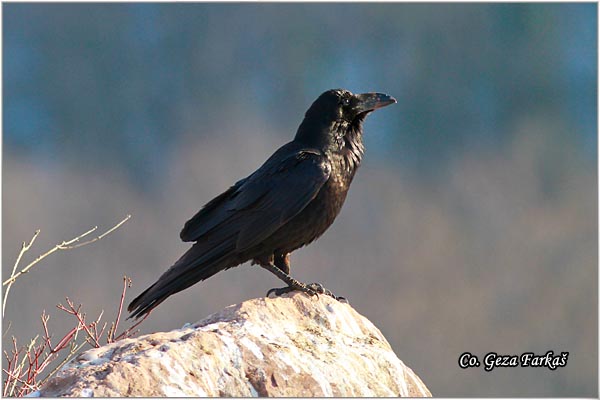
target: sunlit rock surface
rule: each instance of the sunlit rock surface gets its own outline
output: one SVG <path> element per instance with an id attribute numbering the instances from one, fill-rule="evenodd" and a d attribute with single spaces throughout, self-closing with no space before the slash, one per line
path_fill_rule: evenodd
<path id="1" fill-rule="evenodd" d="M 176 330 L 145 335 L 135 339 L 127 339 L 83 353 L 70 362 L 40 392 L 42 397 L 65 396 L 99 397 L 120 396 L 235 396 L 290 396 L 299 397 L 322 396 L 431 396 L 430 392 L 416 374 L 397 358 L 387 341 L 376 327 L 347 304 L 341 303 L 327 296 L 311 297 L 295 292 L 279 298 L 259 298 L 228 307 L 195 324 Z"/>

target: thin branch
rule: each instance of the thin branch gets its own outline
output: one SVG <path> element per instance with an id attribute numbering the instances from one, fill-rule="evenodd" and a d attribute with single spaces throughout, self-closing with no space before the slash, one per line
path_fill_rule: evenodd
<path id="1" fill-rule="evenodd" d="M 84 246 L 95 242 L 102 239 L 103 238 L 117 229 L 131 218 L 131 215 L 127 215 L 123 220 L 104 233 L 88 241 L 73 245 L 69 246 L 61 246 L 61 250 L 69 250 Z"/>
<path id="2" fill-rule="evenodd" d="M 43 386 L 47 381 L 53 377 L 55 373 L 61 369 L 67 362 L 71 360 L 72 356 L 79 352 L 81 349 L 87 342 L 83 341 L 83 342 L 77 345 L 72 345 L 69 352 L 59 364 L 38 384 L 39 387 Z"/>
<path id="3" fill-rule="evenodd" d="M 149 317 L 150 313 L 149 311 L 149 313 L 145 314 L 143 318 L 138 321 L 133 325 L 127 329 L 122 333 L 115 338 L 114 341 L 117 341 L 123 339 L 128 338 L 137 333 L 137 331 L 132 331 L 136 328 Z"/>
<path id="4" fill-rule="evenodd" d="M 50 336 L 47 324 L 50 318 L 50 316 L 46 314 L 45 310 L 43 310 L 41 317 L 42 324 L 44 332 L 44 340 L 47 346 L 51 349 L 52 347 L 50 339 Z"/>
<path id="5" fill-rule="evenodd" d="M 85 314 L 82 314 L 80 310 L 82 307 L 81 303 L 76 309 L 73 302 L 67 297 L 66 299 L 69 309 L 60 304 L 56 307 L 76 317 L 81 327 L 86 333 L 88 337 L 86 339 L 92 346 L 97 348 L 101 347 L 99 339 L 91 330 L 92 327 L 96 330 L 95 326 L 99 321 L 102 316 L 103 310 L 97 320 L 87 325 L 85 321 Z"/>
<path id="6" fill-rule="evenodd" d="M 28 358 L 27 357 L 23 357 L 20 363 L 12 368 L 13 373 L 13 377 L 14 381 L 12 382 L 12 386 L 8 392 L 8 396 L 12 396 L 15 392 L 17 383 L 22 382 L 22 381 L 19 377 L 25 366 L 25 364 Z M 31 340 L 25 351 L 25 355 L 29 353 L 34 345 L 39 335 L 35 335 L 37 336 Z M 13 343 L 16 350 L 16 340 L 13 336 Z M 16 375 L 16 379 L 14 379 L 15 377 Z"/>
<path id="7" fill-rule="evenodd" d="M 16 337 L 12 336 L 13 349 L 12 350 L 12 357 L 9 356 L 7 351 L 4 351 L 7 361 L 7 370 L 14 371 L 18 374 L 19 371 L 16 370 L 18 363 L 20 350 L 17 346 Z M 7 375 L 5 382 L 3 393 L 3 395 L 5 398 L 8 394 L 13 380 L 12 377 Z"/>
<path id="8" fill-rule="evenodd" d="M 24 253 L 30 249 L 40 232 L 39 228 L 35 232 L 29 243 L 22 242 L 21 249 L 13 267 L 13 269 L 11 274 L 11 278 L 14 278 L 19 263 Z M 8 295 L 14 281 L 14 279 L 11 284 L 7 286 L 4 297 L 2 305 L 2 316 L 4 317 L 5 308 Z"/>
<path id="9" fill-rule="evenodd" d="M 8 325 L 2 335 L 2 339 L 3 338 L 6 336 L 10 329 L 12 325 L 12 321 L 9 320 L 8 323 Z M 3 322 L 4 324 L 4 321 Z"/>
<path id="10" fill-rule="evenodd" d="M 12 276 L 1 284 L 5 286 L 15 281 L 20 276 L 28 272 L 32 267 L 51 254 L 59 250 L 69 250 L 89 244 L 101 239 L 115 230 L 131 218 L 131 215 L 127 215 L 126 218 L 110 229 L 101 235 L 88 241 L 74 245 L 71 245 L 95 231 L 98 227 L 95 227 L 80 235 L 70 240 L 62 242 L 38 257 L 32 262 L 16 274 L 10 275 Z"/>
<path id="11" fill-rule="evenodd" d="M 3 369 L 3 373 L 4 371 L 14 382 L 13 386 L 10 392 L 11 396 L 15 389 L 16 383 L 20 383 L 24 385 L 33 390 L 35 390 L 35 388 L 30 385 L 24 380 L 14 373 L 9 370 L 5 369 Z"/>
<path id="12" fill-rule="evenodd" d="M 18 273 L 12 276 L 7 280 L 3 282 L 3 286 L 15 281 L 19 276 L 28 272 L 32 267 L 38 263 L 43 259 L 55 252 L 70 244 L 75 242 L 88 235 L 97 229 L 97 227 L 94 227 L 86 232 L 68 241 L 64 241 L 53 248 L 49 250 L 45 253 L 39 256 L 33 261 L 24 268 Z"/>
<path id="13" fill-rule="evenodd" d="M 55 347 L 50 347 L 50 352 L 51 354 L 56 353 L 65 348 L 71 341 L 76 334 L 80 329 L 80 325 L 78 323 L 78 326 L 74 328 L 71 329 L 59 342 Z"/>
<path id="14" fill-rule="evenodd" d="M 116 317 L 115 321 L 112 325 L 108 333 L 107 338 L 107 343 L 111 343 L 114 342 L 115 336 L 120 320 L 122 313 L 126 292 L 128 287 L 131 287 L 131 279 L 124 275 L 123 280 L 124 284 Z"/>
<path id="15" fill-rule="evenodd" d="M 131 286 L 131 279 L 124 275 L 122 292 L 114 322 L 112 322 L 108 331 L 106 322 L 100 327 L 103 310 L 93 322 L 86 322 L 86 315 L 81 304 L 77 306 L 67 296 L 66 305 L 58 304 L 57 308 L 75 317 L 76 325 L 69 330 L 57 343 L 53 344 L 51 331 L 48 323 L 50 316 L 43 309 L 40 319 L 42 327 L 41 336 L 37 335 L 25 346 L 18 346 L 16 338 L 12 338 L 12 349 L 3 351 L 7 366 L 3 369 L 4 375 L 4 387 L 2 393 L 4 397 L 11 396 L 23 396 L 41 387 L 51 378 L 85 346 L 100 347 L 100 342 L 105 333 L 107 344 L 118 340 L 131 337 L 139 332 L 137 328 L 148 317 L 149 313 L 118 335 L 117 331 L 122 315 L 127 288 Z M 62 249 L 69 249 L 71 244 L 95 230 L 93 229 L 75 239 L 58 245 Z M 42 375 L 47 369 L 52 369 L 49 373 Z M 8 282 L 9 288 L 15 280 Z M 103 238 L 105 234 L 98 237 Z"/>

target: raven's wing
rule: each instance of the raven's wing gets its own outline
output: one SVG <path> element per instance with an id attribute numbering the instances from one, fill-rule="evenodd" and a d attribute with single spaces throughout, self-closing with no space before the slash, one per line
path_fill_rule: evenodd
<path id="1" fill-rule="evenodd" d="M 197 241 L 200 236 L 212 228 L 217 224 L 222 221 L 224 211 L 223 206 L 227 204 L 234 197 L 236 192 L 251 176 L 248 177 L 237 182 L 226 191 L 213 199 L 209 202 L 189 220 L 185 224 L 180 234 L 181 240 L 185 242 Z"/>
<path id="2" fill-rule="evenodd" d="M 304 149 L 284 157 L 280 160 L 271 159 L 252 175 L 233 186 L 227 191 L 206 205 L 202 210 L 186 223 L 181 233 L 182 239 L 190 241 L 210 240 L 213 232 L 218 237 L 222 231 L 237 232 L 236 251 L 242 251 L 263 240 L 304 209 L 315 197 L 323 185 L 329 178 L 332 168 L 320 151 Z"/>

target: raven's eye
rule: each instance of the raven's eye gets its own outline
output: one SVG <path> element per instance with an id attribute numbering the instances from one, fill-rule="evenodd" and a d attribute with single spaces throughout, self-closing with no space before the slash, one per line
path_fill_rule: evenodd
<path id="1" fill-rule="evenodd" d="M 342 100 L 342 105 L 346 107 L 350 105 L 350 100 L 349 98 L 345 98 L 343 99 Z"/>

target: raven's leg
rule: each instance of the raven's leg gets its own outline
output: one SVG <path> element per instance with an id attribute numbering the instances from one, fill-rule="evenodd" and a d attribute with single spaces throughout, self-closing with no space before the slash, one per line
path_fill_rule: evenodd
<path id="1" fill-rule="evenodd" d="M 290 273 L 290 253 L 286 253 L 288 254 L 275 254 L 274 257 L 274 262 L 275 266 L 279 268 L 282 271 L 289 275 Z"/>
<path id="2" fill-rule="evenodd" d="M 272 292 L 279 296 L 280 295 L 294 290 L 298 290 L 311 295 L 318 295 L 317 291 L 300 282 L 289 275 L 290 268 L 289 267 L 289 254 L 285 255 L 278 255 L 274 264 L 274 259 L 273 255 L 267 258 L 256 258 L 253 260 L 253 264 L 257 264 L 276 275 L 280 279 L 285 282 L 288 286 L 283 288 L 275 288 L 268 291 L 267 296 Z"/>
<path id="3" fill-rule="evenodd" d="M 290 270 L 290 253 L 284 254 L 277 254 L 277 252 L 274 256 L 274 265 L 289 276 Z M 310 284 L 302 284 L 307 288 L 311 290 L 317 294 L 324 294 L 342 302 L 348 302 L 344 297 L 334 295 L 331 291 L 325 288 L 322 284 L 318 283 L 312 283 Z M 297 289 L 284 280 L 284 282 L 288 283 L 288 287 L 280 288 L 274 288 L 268 291 L 267 298 L 272 291 L 276 296 L 278 296 Z"/>

